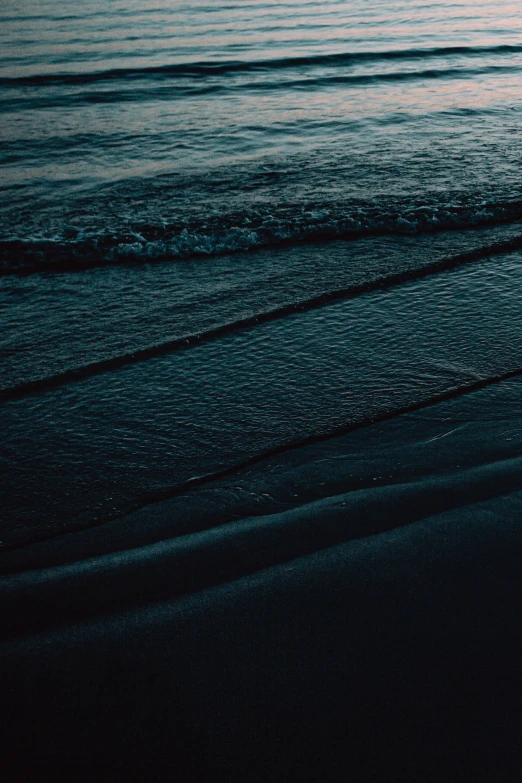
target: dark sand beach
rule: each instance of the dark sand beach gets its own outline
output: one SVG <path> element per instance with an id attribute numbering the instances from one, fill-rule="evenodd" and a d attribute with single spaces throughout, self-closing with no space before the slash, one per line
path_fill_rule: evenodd
<path id="1" fill-rule="evenodd" d="M 522 430 L 520 424 L 520 377 L 298 449 L 291 450 L 101 526 L 5 552 L 2 558 L 2 688 L 4 753 L 23 777 L 51 770 L 62 779 L 80 774 L 105 779 L 193 779 L 194 774 L 231 780 L 375 780 L 515 780 L 519 761 L 519 695 Z"/>

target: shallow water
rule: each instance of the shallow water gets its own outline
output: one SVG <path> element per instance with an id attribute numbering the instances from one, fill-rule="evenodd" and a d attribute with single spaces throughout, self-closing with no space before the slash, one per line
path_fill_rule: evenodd
<path id="1" fill-rule="evenodd" d="M 185 483 L 237 467 L 254 457 L 366 423 L 385 416 L 520 370 L 521 309 L 512 292 L 522 285 L 521 253 L 515 252 L 432 276 L 226 334 L 208 342 L 142 361 L 35 392 L 4 404 L 2 415 L 6 483 L 11 487 L 11 497 L 6 502 L 12 535 L 18 538 L 22 530 L 59 530 L 108 519 L 179 490 Z"/>

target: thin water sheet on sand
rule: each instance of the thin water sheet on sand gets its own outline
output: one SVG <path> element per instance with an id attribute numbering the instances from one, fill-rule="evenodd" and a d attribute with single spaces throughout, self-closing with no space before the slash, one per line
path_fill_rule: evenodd
<path id="1" fill-rule="evenodd" d="M 2 407 L 3 508 L 2 549 L 12 548 L 36 539 L 114 519 L 137 508 L 180 492 L 197 481 L 207 480 L 267 454 L 350 429 L 520 372 L 520 309 L 513 293 L 521 284 L 520 252 L 515 250 L 418 279 L 221 334 L 214 339 L 92 375 L 70 379 L 5 402 Z"/>

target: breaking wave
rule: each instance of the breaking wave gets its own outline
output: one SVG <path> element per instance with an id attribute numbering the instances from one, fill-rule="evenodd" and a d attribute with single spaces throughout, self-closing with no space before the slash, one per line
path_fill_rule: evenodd
<path id="1" fill-rule="evenodd" d="M 467 198 L 452 204 L 412 204 L 320 205 L 315 208 L 291 207 L 249 209 L 238 213 L 210 217 L 207 221 L 193 221 L 186 224 L 137 224 L 117 229 L 105 230 L 99 226 L 76 228 L 69 226 L 51 236 L 40 234 L 26 237 L 6 236 L 0 239 L 0 274 L 26 274 L 49 270 L 73 271 L 90 266 L 121 263 L 135 263 L 166 260 L 179 260 L 249 251 L 265 247 L 329 240 L 358 238 L 366 235 L 415 234 L 507 223 L 522 219 L 522 200 L 484 202 Z"/>

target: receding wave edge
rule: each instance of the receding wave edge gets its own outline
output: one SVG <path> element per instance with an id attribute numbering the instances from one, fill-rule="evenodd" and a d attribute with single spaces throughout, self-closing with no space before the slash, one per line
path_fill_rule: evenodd
<path id="1" fill-rule="evenodd" d="M 214 327 L 203 332 L 181 336 L 169 341 L 105 359 L 42 378 L 22 383 L 15 386 L 0 389 L 0 401 L 14 400 L 68 383 L 77 381 L 180 350 L 191 348 L 216 339 L 225 335 L 285 317 L 294 313 L 308 311 L 335 302 L 419 279 L 488 257 L 522 249 L 522 235 L 503 241 L 495 243 L 429 263 L 422 267 L 394 273 L 363 283 L 323 292 L 313 297 L 288 304 Z"/>

